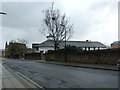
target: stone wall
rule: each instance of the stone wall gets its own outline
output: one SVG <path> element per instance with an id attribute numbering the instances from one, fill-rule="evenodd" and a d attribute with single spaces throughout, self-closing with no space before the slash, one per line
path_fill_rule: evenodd
<path id="1" fill-rule="evenodd" d="M 67 51 L 67 56 L 66 54 L 67 58 L 67 61 L 70 62 L 84 63 L 95 64 L 109 64 L 113 65 L 117 63 L 118 58 L 120 58 L 120 49 L 106 49 L 108 50 L 103 50 L 87 51 L 75 52 Z M 65 52 L 61 51 L 47 51 L 49 52 L 45 54 L 45 59 L 48 61 L 65 61 Z"/>
<path id="2" fill-rule="evenodd" d="M 39 53 L 27 53 L 29 54 L 25 54 L 25 59 L 38 60 L 42 59 L 41 58 L 41 54 Z"/>

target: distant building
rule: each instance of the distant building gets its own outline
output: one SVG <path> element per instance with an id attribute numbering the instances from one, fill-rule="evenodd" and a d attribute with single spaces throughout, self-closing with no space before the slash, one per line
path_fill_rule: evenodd
<path id="1" fill-rule="evenodd" d="M 106 49 L 106 46 L 103 44 L 99 42 L 95 41 L 91 41 L 85 40 L 87 41 L 66 41 L 66 44 L 72 46 L 80 47 L 84 50 L 88 50 L 86 51 L 90 50 L 93 50 Z M 38 52 L 42 51 L 45 52 L 49 50 L 54 50 L 54 41 L 52 40 L 47 40 L 39 44 L 32 44 L 32 48 L 34 49 L 34 52 Z M 59 48 L 64 48 L 65 44 L 64 40 L 63 42 L 60 43 Z"/>
<path id="2" fill-rule="evenodd" d="M 2 51 L 0 49 L 0 57 L 2 57 Z"/>
<path id="3" fill-rule="evenodd" d="M 120 41 L 116 41 L 112 43 L 111 44 L 111 48 L 120 48 Z"/>
<path id="4" fill-rule="evenodd" d="M 2 49 L 0 51 L 0 57 L 5 57 L 5 51 L 6 50 Z"/>

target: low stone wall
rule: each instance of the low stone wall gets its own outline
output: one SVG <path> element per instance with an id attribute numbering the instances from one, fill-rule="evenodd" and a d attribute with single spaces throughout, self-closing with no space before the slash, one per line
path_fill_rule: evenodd
<path id="1" fill-rule="evenodd" d="M 38 60 L 42 59 L 41 58 L 41 53 L 27 53 L 29 54 L 25 54 L 25 59 Z"/>
<path id="2" fill-rule="evenodd" d="M 45 56 L 43 52 L 42 51 L 39 53 L 29 53 L 25 54 L 25 58 L 24 56 L 25 59 L 38 60 L 45 60 Z"/>
<path id="3" fill-rule="evenodd" d="M 120 49 L 106 49 L 108 50 L 103 50 L 87 51 L 75 52 L 67 51 L 67 56 L 66 54 L 67 58 L 67 61 L 70 62 L 84 63 L 95 64 L 108 64 L 113 65 L 117 63 L 118 58 L 120 58 Z M 65 52 L 61 51 L 48 51 L 45 55 L 45 59 L 48 61 L 65 61 Z"/>

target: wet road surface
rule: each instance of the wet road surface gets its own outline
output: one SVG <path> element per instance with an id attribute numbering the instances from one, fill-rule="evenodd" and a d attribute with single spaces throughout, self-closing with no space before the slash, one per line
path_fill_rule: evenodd
<path id="1" fill-rule="evenodd" d="M 47 88 L 118 88 L 118 71 L 103 70 L 97 69 L 80 68 L 78 67 L 65 66 L 50 64 L 45 63 L 41 63 L 37 61 L 30 60 L 26 60 L 8 59 L 3 59 L 2 62 L 8 65 L 13 69 L 21 73 L 35 82 Z"/>

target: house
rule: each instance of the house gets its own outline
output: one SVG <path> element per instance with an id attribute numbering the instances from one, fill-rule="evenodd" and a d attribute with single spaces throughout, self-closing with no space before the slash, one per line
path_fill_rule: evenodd
<path id="1" fill-rule="evenodd" d="M 31 48 L 27 48 L 26 51 L 27 55 L 29 52 L 29 54 L 34 52 L 35 51 Z"/>
<path id="2" fill-rule="evenodd" d="M 79 47 L 80 47 L 84 50 L 93 50 L 106 49 L 106 46 L 103 44 L 99 42 L 95 41 L 91 41 L 85 40 L 87 41 L 66 41 L 66 45 L 74 46 Z M 49 50 L 54 50 L 54 41 L 52 40 L 47 40 L 39 44 L 32 44 L 32 48 L 34 49 L 34 52 L 38 52 L 42 51 L 45 52 Z M 65 44 L 65 41 L 64 41 L 60 43 L 59 48 L 64 48 Z"/>
<path id="3" fill-rule="evenodd" d="M 32 49 L 33 47 L 34 52 L 38 52 L 42 51 L 45 52 L 49 50 L 54 50 L 54 44 L 53 40 L 47 40 L 39 44 L 32 44 Z"/>
<path id="4" fill-rule="evenodd" d="M 112 43 L 111 44 L 111 48 L 120 48 L 120 41 L 116 41 Z"/>

